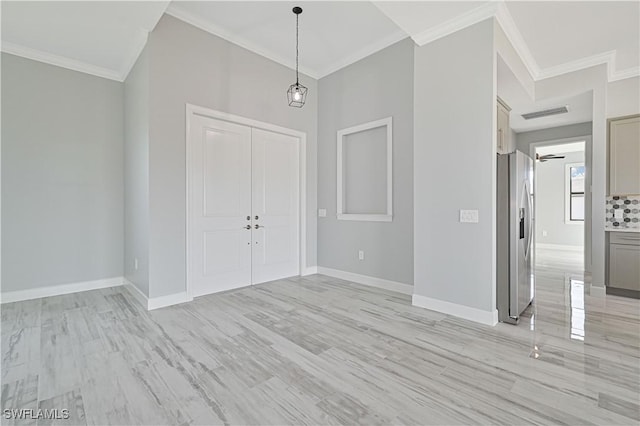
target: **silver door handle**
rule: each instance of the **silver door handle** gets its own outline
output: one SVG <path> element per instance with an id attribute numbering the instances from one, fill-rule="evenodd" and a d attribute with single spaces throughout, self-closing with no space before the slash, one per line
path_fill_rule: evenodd
<path id="1" fill-rule="evenodd" d="M 247 225 L 242 228 L 245 229 L 249 230 L 251 229 L 251 225 Z"/>
<path id="2" fill-rule="evenodd" d="M 256 229 L 263 228 L 265 227 L 257 224 L 253 227 Z"/>

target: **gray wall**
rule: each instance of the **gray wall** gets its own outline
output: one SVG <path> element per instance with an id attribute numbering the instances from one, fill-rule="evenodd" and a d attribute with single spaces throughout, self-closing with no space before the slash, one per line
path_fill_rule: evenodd
<path id="1" fill-rule="evenodd" d="M 124 276 L 145 294 L 149 296 L 149 131 L 149 77 L 148 50 L 145 48 L 124 83 L 124 130 L 125 134 L 124 157 L 124 257 L 123 261 L 124 269 Z M 134 261 L 137 257 L 138 263 L 138 270 L 134 266 Z"/>
<path id="2" fill-rule="evenodd" d="M 517 149 L 529 155 L 530 151 L 530 146 L 532 143 L 552 141 L 556 141 L 569 138 L 584 136 L 590 136 L 592 132 L 592 123 L 590 122 L 576 124 L 532 131 L 516 133 L 516 143 Z"/>
<path id="3" fill-rule="evenodd" d="M 536 163 L 535 187 L 536 191 L 536 242 L 544 244 L 565 245 L 582 247 L 584 243 L 584 222 L 566 223 L 565 218 L 566 180 L 566 165 L 572 163 L 584 163 L 585 159 L 584 152 L 571 152 L 562 154 L 565 158 Z M 547 237 L 543 236 L 543 231 L 547 231 Z"/>
<path id="4" fill-rule="evenodd" d="M 318 265 L 322 266 L 409 284 L 413 284 L 413 171 L 412 165 L 413 143 L 413 41 L 406 39 L 360 61 L 321 79 L 318 84 L 319 99 L 318 116 L 318 207 L 327 209 L 327 217 L 318 220 Z M 375 222 L 337 221 L 336 214 L 336 132 L 341 129 L 383 118 L 393 116 L 393 222 Z M 365 261 L 358 261 L 358 250 L 365 250 Z M 362 162 L 372 159 L 362 158 Z"/>
<path id="5" fill-rule="evenodd" d="M 122 276 L 123 240 L 123 85 L 116 82 L 2 53 L 2 292 L 13 291 Z"/>
<path id="6" fill-rule="evenodd" d="M 149 244 L 149 269 L 150 297 L 156 297 L 185 291 L 186 260 L 185 255 L 185 103 L 190 103 L 306 132 L 307 137 L 307 265 L 316 265 L 316 190 L 317 186 L 316 151 L 318 86 L 316 80 L 301 75 L 301 82 L 309 87 L 308 103 L 301 109 L 289 107 L 286 102 L 286 89 L 296 80 L 294 71 L 165 14 L 150 36 L 147 47 L 149 55 L 150 79 L 150 106 L 149 115 L 150 137 L 149 166 L 150 233 Z"/>
<path id="7" fill-rule="evenodd" d="M 495 310 L 495 138 L 495 83 L 493 32 L 493 20 L 489 19 L 426 45 L 415 50 L 414 155 L 415 275 L 414 294 L 490 312 Z M 459 209 L 478 209 L 479 223 L 459 223 Z"/>

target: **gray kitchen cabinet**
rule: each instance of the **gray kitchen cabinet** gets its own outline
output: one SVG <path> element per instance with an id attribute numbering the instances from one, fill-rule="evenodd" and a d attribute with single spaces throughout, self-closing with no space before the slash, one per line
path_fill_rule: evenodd
<path id="1" fill-rule="evenodd" d="M 631 290 L 638 293 L 634 296 L 640 296 L 640 233 L 612 232 L 610 236 L 609 251 L 609 274 L 608 287 L 615 289 Z"/>
<path id="2" fill-rule="evenodd" d="M 499 154 L 503 154 L 511 152 L 510 139 L 511 130 L 509 121 L 510 109 L 504 101 L 498 97 L 497 100 L 497 151 Z"/>
<path id="3" fill-rule="evenodd" d="M 609 120 L 609 195 L 619 195 L 640 194 L 640 115 Z"/>

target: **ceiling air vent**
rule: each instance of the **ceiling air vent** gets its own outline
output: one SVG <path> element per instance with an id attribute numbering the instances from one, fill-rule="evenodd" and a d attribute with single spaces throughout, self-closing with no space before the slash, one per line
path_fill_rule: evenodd
<path id="1" fill-rule="evenodd" d="M 526 120 L 534 119 L 549 116 L 566 113 L 569 111 L 566 105 L 561 107 L 555 108 L 534 112 L 522 114 L 522 117 Z"/>

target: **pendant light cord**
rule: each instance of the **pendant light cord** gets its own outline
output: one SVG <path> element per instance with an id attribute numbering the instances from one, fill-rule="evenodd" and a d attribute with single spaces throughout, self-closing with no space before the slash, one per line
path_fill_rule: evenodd
<path id="1" fill-rule="evenodd" d="M 299 45 L 298 38 L 299 27 L 298 22 L 299 18 L 299 14 L 296 14 L 296 86 L 300 85 L 299 84 L 298 69 L 298 54 L 299 56 L 298 49 L 298 43 Z"/>

